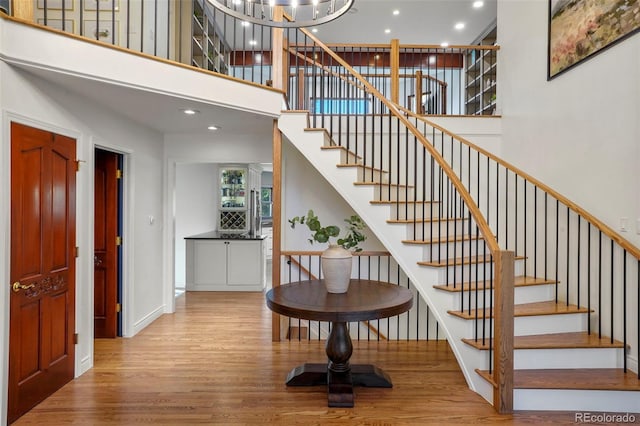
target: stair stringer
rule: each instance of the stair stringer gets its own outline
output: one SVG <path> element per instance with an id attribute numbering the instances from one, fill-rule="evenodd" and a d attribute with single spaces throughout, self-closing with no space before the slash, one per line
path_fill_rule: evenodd
<path id="1" fill-rule="evenodd" d="M 356 181 L 356 169 L 336 167 L 340 162 L 340 152 L 336 150 L 321 150 L 321 147 L 329 145 L 327 132 L 314 132 L 304 131 L 307 126 L 307 112 L 288 112 L 282 114 L 278 122 L 279 129 L 290 143 L 296 148 L 367 224 L 369 228 L 394 258 L 431 309 L 457 360 L 469 387 L 493 404 L 493 387 L 476 373 L 475 369 L 488 369 L 488 354 L 474 349 L 463 343 L 462 339 L 469 336 L 469 322 L 450 316 L 447 311 L 455 308 L 451 296 L 435 289 L 434 285 L 440 284 L 438 268 L 421 266 L 416 263 L 422 259 L 422 248 L 402 243 L 407 237 L 407 225 L 387 223 L 390 211 L 389 206 L 379 205 L 370 205 L 375 196 L 373 187 L 352 184 Z"/>

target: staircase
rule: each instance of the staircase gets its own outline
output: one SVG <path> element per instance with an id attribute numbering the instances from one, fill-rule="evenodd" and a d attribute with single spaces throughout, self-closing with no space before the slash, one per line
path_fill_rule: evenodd
<path id="1" fill-rule="evenodd" d="M 439 179 L 433 173 L 425 178 L 421 189 L 402 180 L 401 175 L 382 154 L 365 164 L 361 155 L 363 148 L 359 143 L 339 147 L 325 128 L 310 128 L 308 111 L 287 111 L 282 114 L 278 126 L 286 137 L 343 197 L 364 220 L 406 273 L 429 305 L 445 334 L 470 387 L 489 401 L 493 401 L 494 377 L 489 368 L 492 363 L 494 261 L 465 206 L 459 206 L 446 185 L 436 192 L 424 189 Z M 601 333 L 591 332 L 590 316 L 596 309 L 588 303 L 572 304 L 558 298 L 559 280 L 545 278 L 547 266 L 544 274 L 530 274 L 539 269 L 525 253 L 516 253 L 514 269 L 513 410 L 565 410 L 637 412 L 640 406 L 640 381 L 637 374 L 624 370 L 626 353 L 624 343 Z M 353 118 L 337 118 L 341 123 L 330 123 L 333 128 L 358 128 L 343 121 Z M 492 216 L 514 216 L 518 221 L 518 214 L 487 208 Z M 379 132 L 393 135 L 399 126 L 380 127 Z M 340 134 L 341 145 L 348 145 L 345 141 L 359 136 Z M 502 228 L 503 220 L 495 219 L 496 235 Z M 518 244 L 516 236 L 515 248 L 528 247 L 530 243 Z M 455 170 L 456 155 L 451 155 L 450 162 Z M 469 173 L 460 180 L 472 181 Z M 451 210 L 440 207 L 444 203 L 451 206 Z M 400 156 L 389 149 L 390 156 Z M 582 233 L 578 220 L 578 236 Z M 572 257 L 567 248 L 567 259 Z"/>

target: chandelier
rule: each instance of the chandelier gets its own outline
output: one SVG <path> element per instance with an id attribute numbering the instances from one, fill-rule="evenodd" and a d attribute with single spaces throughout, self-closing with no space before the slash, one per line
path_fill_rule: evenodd
<path id="1" fill-rule="evenodd" d="M 352 7 L 355 0 L 208 0 L 209 3 L 222 12 L 245 22 L 273 27 L 290 28 L 310 27 L 320 25 L 334 20 L 343 15 Z M 281 21 L 273 19 L 275 10 L 278 6 L 283 7 L 287 17 Z"/>

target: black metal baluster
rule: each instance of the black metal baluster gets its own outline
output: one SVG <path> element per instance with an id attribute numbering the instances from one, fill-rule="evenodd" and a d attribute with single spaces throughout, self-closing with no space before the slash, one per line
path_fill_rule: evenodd
<path id="1" fill-rule="evenodd" d="M 559 200 L 556 200 L 556 230 L 555 235 L 556 233 L 555 261 L 555 302 L 558 303 L 559 281 Z"/>
<path id="2" fill-rule="evenodd" d="M 565 265 L 566 271 L 566 305 L 569 306 L 569 296 L 570 280 L 569 282 L 570 276 L 570 210 L 567 206 L 567 235 L 566 246 L 567 244 L 566 251 L 566 267 Z"/>
<path id="3" fill-rule="evenodd" d="M 610 255 L 611 261 L 611 269 L 610 273 L 611 277 L 610 288 L 611 293 L 610 294 L 610 311 L 611 331 L 610 342 L 613 343 L 614 337 L 614 330 L 615 332 L 614 323 L 614 264 L 614 241 L 610 239 L 611 243 Z M 626 353 L 626 347 L 625 350 Z"/>
<path id="4" fill-rule="evenodd" d="M 623 267 L 622 271 L 623 275 L 622 279 L 623 287 L 622 289 L 623 293 L 623 344 L 623 367 L 625 374 L 627 371 L 627 358 L 626 354 L 627 342 L 627 285 L 626 281 L 627 273 L 627 252 L 625 248 L 623 251 Z M 611 341 L 613 342 L 613 331 Z M 637 343 L 640 344 L 640 341 Z"/>
<path id="5" fill-rule="evenodd" d="M 591 223 L 587 223 L 587 241 L 588 239 L 587 248 L 588 252 L 587 253 L 587 311 L 589 312 L 588 316 L 587 325 L 589 336 L 591 333 L 591 318 L 592 314 L 591 305 Z"/>
<path id="6" fill-rule="evenodd" d="M 599 231 L 599 252 L 598 256 L 599 262 L 598 285 L 598 330 L 599 338 L 602 338 L 602 326 L 601 322 L 602 312 L 602 231 Z"/>
<path id="7" fill-rule="evenodd" d="M 578 221 L 577 228 L 577 277 L 576 275 L 577 283 L 577 301 L 576 305 L 580 308 L 580 293 L 581 275 L 580 271 L 581 267 L 580 257 L 581 253 L 581 217 L 579 214 L 577 217 Z"/>

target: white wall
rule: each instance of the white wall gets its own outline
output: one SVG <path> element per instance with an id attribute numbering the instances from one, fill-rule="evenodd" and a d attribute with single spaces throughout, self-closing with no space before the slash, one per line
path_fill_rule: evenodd
<path id="1" fill-rule="evenodd" d="M 128 222 L 124 245 L 130 261 L 125 266 L 125 284 L 133 291 L 125 292 L 125 320 L 130 335 L 162 312 L 162 272 L 158 266 L 162 264 L 162 183 L 162 136 L 139 126 L 78 96 L 0 62 L 0 107 L 3 113 L 2 134 L 5 141 L 2 145 L 0 166 L 2 202 L 0 206 L 0 241 L 3 282 L 9 282 L 9 227 L 10 203 L 6 202 L 10 189 L 9 170 L 9 120 L 14 120 L 77 138 L 77 154 L 79 159 L 86 161 L 77 176 L 77 244 L 80 248 L 76 277 L 77 295 L 76 329 L 79 334 L 79 344 L 76 350 L 77 374 L 92 366 L 93 340 L 93 205 L 93 150 L 95 142 L 128 153 L 125 181 L 128 192 L 125 217 Z M 2 368 L 1 381 L 4 405 L 7 382 L 6 357 L 8 353 L 8 286 L 2 286 L 0 334 Z M 159 219 L 151 225 L 148 219 L 149 214 Z M 3 405 L 2 416 L 6 413 Z"/>
<path id="2" fill-rule="evenodd" d="M 219 168 L 217 164 L 209 163 L 186 163 L 176 165 L 176 174 L 175 245 L 175 287 L 186 287 L 185 254 L 186 250 L 185 237 L 217 229 L 217 196 L 219 177 L 218 172 Z"/>
<path id="3" fill-rule="evenodd" d="M 640 237 L 636 232 L 636 218 L 640 218 L 640 193 L 637 186 L 640 180 L 640 124 L 640 33 L 635 35 L 588 60 L 552 80 L 547 82 L 547 0 L 503 0 L 498 2 L 499 87 L 503 116 L 503 152 L 504 157 L 577 203 L 617 231 L 621 217 L 628 217 L 632 230 L 621 235 L 640 247 Z"/>
<path id="4" fill-rule="evenodd" d="M 283 219 L 282 238 L 282 245 L 284 250 L 306 250 L 321 251 L 328 247 L 324 244 L 309 244 L 310 231 L 304 226 L 291 229 L 287 220 L 295 216 L 306 215 L 309 209 L 313 210 L 323 226 L 330 225 L 338 225 L 344 233 L 344 219 L 353 214 L 353 210 L 348 204 L 296 148 L 286 141 L 283 145 L 283 200 L 282 215 Z M 385 250 L 384 247 L 370 231 L 364 230 L 368 238 L 361 246 L 364 250 Z"/>

